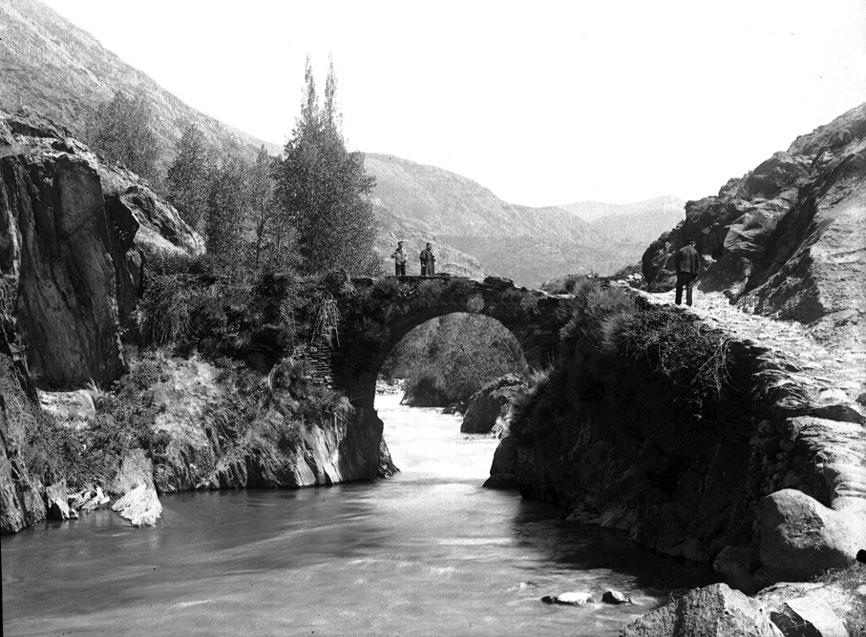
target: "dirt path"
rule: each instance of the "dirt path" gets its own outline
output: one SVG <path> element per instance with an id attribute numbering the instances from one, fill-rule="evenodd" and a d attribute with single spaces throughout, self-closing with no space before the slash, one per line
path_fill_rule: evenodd
<path id="1" fill-rule="evenodd" d="M 768 317 L 746 313 L 730 303 L 720 292 L 702 293 L 696 291 L 693 307 L 682 305 L 683 309 L 700 317 L 710 326 L 721 329 L 740 340 L 750 340 L 759 345 L 775 350 L 781 359 L 793 368 L 799 368 L 790 376 L 806 386 L 819 402 L 831 401 L 853 403 L 866 392 L 866 350 L 834 348 L 830 345 L 820 343 L 811 337 L 807 327 L 799 323 L 776 320 Z M 653 294 L 641 293 L 644 297 L 654 304 L 674 305 L 674 292 Z"/>

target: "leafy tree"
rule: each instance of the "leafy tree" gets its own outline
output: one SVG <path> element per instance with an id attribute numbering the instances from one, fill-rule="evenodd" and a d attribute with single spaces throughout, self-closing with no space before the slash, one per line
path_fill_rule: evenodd
<path id="1" fill-rule="evenodd" d="M 156 179 L 156 161 L 158 154 L 158 144 L 156 136 L 152 129 L 153 113 L 143 91 L 138 91 L 131 97 L 118 89 L 113 98 L 100 106 L 89 128 L 89 141 L 96 148 L 110 161 L 123 165 L 143 177 L 151 179 Z"/>
<path id="2" fill-rule="evenodd" d="M 320 106 L 309 58 L 306 59 L 304 102 L 291 139 L 285 145 L 284 158 L 275 165 L 279 214 L 296 228 L 299 248 L 307 270 L 314 272 L 343 268 L 352 273 L 368 272 L 373 262 L 374 216 L 369 196 L 375 180 L 364 172 L 363 153 L 347 152 L 340 128 L 340 116 L 335 103 L 336 80 L 332 63 L 326 81 L 324 107 Z"/>
<path id="3" fill-rule="evenodd" d="M 201 130 L 194 124 L 190 123 L 185 128 L 175 148 L 176 152 L 175 159 L 169 167 L 167 173 L 168 200 L 176 207 L 185 221 L 195 229 L 202 231 L 208 208 L 208 193 L 210 186 L 209 180 L 213 169 L 213 161 Z"/>
<path id="4" fill-rule="evenodd" d="M 238 154 L 230 154 L 217 166 L 211 170 L 207 200 L 207 211 L 205 240 L 207 253 L 219 261 L 230 262 L 235 266 L 246 266 L 246 254 L 244 236 L 244 225 L 249 213 L 249 166 Z"/>
<path id="5" fill-rule="evenodd" d="M 281 215 L 275 197 L 275 183 L 273 177 L 275 159 L 268 154 L 264 147 L 261 147 L 249 172 L 249 206 L 250 216 L 248 223 L 252 240 L 252 265 L 255 270 L 267 269 L 272 271 L 281 270 L 297 265 L 297 257 L 295 241 L 295 231 L 286 215 Z"/>

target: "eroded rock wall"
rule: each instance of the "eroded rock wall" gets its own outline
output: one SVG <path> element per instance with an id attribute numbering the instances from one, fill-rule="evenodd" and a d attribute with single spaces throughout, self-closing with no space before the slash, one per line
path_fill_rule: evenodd
<path id="1" fill-rule="evenodd" d="M 14 339 L 26 353 L 30 374 L 39 386 L 54 388 L 80 387 L 92 382 L 105 387 L 126 371 L 120 340 L 121 329 L 131 327 L 131 315 L 140 290 L 144 249 L 163 249 L 195 254 L 203 252 L 202 239 L 187 227 L 172 208 L 159 202 L 148 186 L 131 173 L 105 165 L 99 158 L 53 123 L 34 116 L 12 116 L 0 112 L 0 272 L 3 278 L 3 312 L 6 331 L 16 331 Z"/>

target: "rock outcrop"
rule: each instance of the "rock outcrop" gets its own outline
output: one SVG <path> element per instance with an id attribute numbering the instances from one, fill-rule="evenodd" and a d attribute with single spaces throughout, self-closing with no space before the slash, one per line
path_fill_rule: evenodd
<path id="1" fill-rule="evenodd" d="M 771 621 L 766 610 L 759 602 L 723 584 L 717 584 L 693 590 L 673 602 L 630 623 L 621 633 L 622 637 L 727 637 L 731 636 L 754 637 L 780 637 L 781 633 Z"/>
<path id="2" fill-rule="evenodd" d="M 673 253 L 690 238 L 695 238 L 707 268 L 699 283 L 699 290 L 724 292 L 742 308 L 781 319 L 794 320 L 811 325 L 816 334 L 863 345 L 866 298 L 861 291 L 866 272 L 866 103 L 808 134 L 800 137 L 785 152 L 779 152 L 741 178 L 731 180 L 714 196 L 686 203 L 686 220 L 651 244 L 643 255 L 643 273 L 652 290 L 670 290 L 674 282 Z"/>
<path id="3" fill-rule="evenodd" d="M 120 340 L 121 329 L 127 326 L 140 288 L 145 248 L 158 248 L 196 254 L 203 252 L 202 239 L 187 227 L 172 208 L 159 203 L 149 187 L 133 174 L 104 165 L 99 158 L 53 123 L 34 116 L 20 117 L 0 113 L 0 275 L 3 279 L 4 311 L 14 313 L 5 320 L 15 322 L 20 343 L 26 349 L 30 375 L 40 387 L 73 388 L 93 382 L 105 387 L 126 371 Z"/>
<path id="4" fill-rule="evenodd" d="M 113 492 L 123 494 L 112 506 L 112 509 L 128 520 L 135 526 L 153 526 L 162 514 L 162 506 L 159 501 L 153 479 L 153 469 L 152 462 L 141 449 L 137 449 L 123 458 L 119 470 L 112 483 L 111 488 Z"/>
<path id="5" fill-rule="evenodd" d="M 17 388 L 7 387 L 3 406 L 0 481 L 3 485 L 2 531 L 17 531 L 46 517 L 42 485 L 29 474 L 23 458 L 25 433 L 39 417 L 36 388 L 76 390 L 89 384 L 108 386 L 128 369 L 121 345 L 122 331 L 134 326 L 131 317 L 140 292 L 143 264 L 149 251 L 162 250 L 194 255 L 203 253 L 203 240 L 182 221 L 174 209 L 159 201 L 147 183 L 130 172 L 107 165 L 55 123 L 33 114 L 10 115 L 0 112 L 0 352 L 4 357 L 4 379 L 16 378 Z M 50 493 L 51 510 L 64 519 L 73 515 L 60 482 Z M 77 399 L 73 420 L 84 422 L 94 409 Z M 69 412 L 70 399 L 54 401 Z"/>
<path id="6" fill-rule="evenodd" d="M 527 389 L 527 385 L 516 374 L 508 374 L 489 383 L 470 397 L 466 411 L 461 426 L 461 432 L 482 434 L 491 432 L 496 428 L 503 434 L 507 433 L 507 426 L 506 419 L 509 406 L 511 402 L 520 391 Z"/>

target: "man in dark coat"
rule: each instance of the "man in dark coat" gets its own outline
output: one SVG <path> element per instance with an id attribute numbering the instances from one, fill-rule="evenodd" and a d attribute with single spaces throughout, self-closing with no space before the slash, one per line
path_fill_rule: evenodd
<path id="1" fill-rule="evenodd" d="M 431 243 L 427 243 L 425 249 L 420 253 L 421 271 L 421 276 L 430 276 L 435 274 L 435 256 L 433 255 Z"/>
<path id="2" fill-rule="evenodd" d="M 685 287 L 686 291 L 686 301 L 687 305 L 691 306 L 693 301 L 693 285 L 700 271 L 701 258 L 698 252 L 695 248 L 696 243 L 694 239 L 690 239 L 686 246 L 682 247 L 675 255 L 676 275 L 677 276 L 676 285 L 675 301 L 677 305 L 681 304 L 683 288 Z"/>

